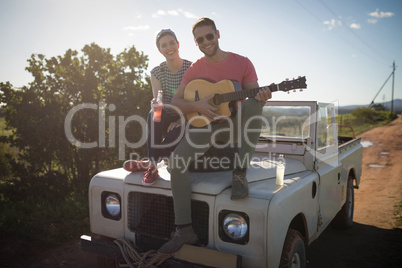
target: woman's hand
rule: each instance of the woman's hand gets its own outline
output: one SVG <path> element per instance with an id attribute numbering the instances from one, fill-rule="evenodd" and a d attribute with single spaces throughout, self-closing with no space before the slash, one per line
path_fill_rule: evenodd
<path id="1" fill-rule="evenodd" d="M 153 98 L 150 103 L 151 107 L 151 108 L 154 112 L 154 108 L 155 108 L 157 103 L 158 103 L 156 98 Z"/>
<path id="2" fill-rule="evenodd" d="M 170 123 L 167 129 L 167 132 L 169 132 L 175 128 L 177 128 L 181 126 L 182 125 L 182 121 L 180 117 L 177 121 Z"/>

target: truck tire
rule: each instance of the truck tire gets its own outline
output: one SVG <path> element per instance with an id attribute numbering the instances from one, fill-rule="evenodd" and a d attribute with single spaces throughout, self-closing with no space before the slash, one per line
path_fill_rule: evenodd
<path id="1" fill-rule="evenodd" d="M 284 245 L 281 257 L 280 266 L 278 267 L 285 268 L 304 268 L 306 265 L 306 257 L 305 244 L 302 236 L 300 232 L 290 228 L 286 236 Z"/>
<path id="2" fill-rule="evenodd" d="M 352 227 L 353 223 L 354 203 L 354 193 L 353 178 L 349 176 L 347 187 L 346 197 L 346 201 L 341 210 L 340 210 L 336 216 L 333 221 L 333 226 L 338 229 L 347 229 L 351 227 Z"/>

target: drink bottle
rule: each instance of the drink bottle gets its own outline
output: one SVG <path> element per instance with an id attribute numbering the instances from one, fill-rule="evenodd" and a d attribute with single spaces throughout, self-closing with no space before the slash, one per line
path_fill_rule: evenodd
<path id="1" fill-rule="evenodd" d="M 276 185 L 280 186 L 283 185 L 283 181 L 285 172 L 285 159 L 283 154 L 280 154 L 278 158 L 278 160 L 276 170 Z"/>
<path id="2" fill-rule="evenodd" d="M 163 91 L 159 89 L 156 101 L 158 103 L 154 104 L 153 103 L 154 114 L 153 121 L 156 122 L 160 122 L 161 120 L 161 115 L 163 107 L 162 97 L 163 95 Z"/>

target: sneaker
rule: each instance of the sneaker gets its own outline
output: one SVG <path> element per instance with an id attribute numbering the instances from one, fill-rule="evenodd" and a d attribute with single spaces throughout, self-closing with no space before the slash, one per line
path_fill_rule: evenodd
<path id="1" fill-rule="evenodd" d="M 176 252 L 185 244 L 194 244 L 198 242 L 198 238 L 193 229 L 191 225 L 189 225 L 184 227 L 178 228 L 176 228 L 176 231 L 173 236 L 171 240 L 164 244 L 158 251 L 158 253 L 167 254 L 172 254 Z"/>
<path id="2" fill-rule="evenodd" d="M 146 186 L 149 186 L 154 184 L 158 174 L 158 169 L 151 167 L 152 168 L 148 168 L 146 172 L 144 173 L 144 177 L 142 181 L 142 184 Z"/>
<path id="3" fill-rule="evenodd" d="M 133 160 L 128 160 L 124 162 L 123 167 L 126 171 L 133 172 L 142 171 L 146 171 L 148 168 L 149 162 L 145 162 L 140 160 L 141 161 Z"/>
<path id="4" fill-rule="evenodd" d="M 246 172 L 242 171 L 234 171 L 233 173 L 232 182 L 232 186 L 231 199 L 233 200 L 242 199 L 248 196 L 249 191 L 248 188 L 248 182 L 246 176 Z"/>

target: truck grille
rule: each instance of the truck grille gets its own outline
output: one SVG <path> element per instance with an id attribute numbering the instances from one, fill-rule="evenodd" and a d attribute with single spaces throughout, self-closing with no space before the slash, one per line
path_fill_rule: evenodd
<path id="1" fill-rule="evenodd" d="M 139 192 L 130 192 L 128 198 L 128 226 L 130 231 L 135 233 L 136 241 L 136 245 L 143 250 L 158 249 L 171 238 L 171 234 L 175 231 L 173 201 L 172 197 Z M 208 229 L 209 207 L 207 203 L 202 201 L 192 200 L 191 206 L 193 227 L 199 238 L 200 244 L 204 246 L 208 244 Z"/>

